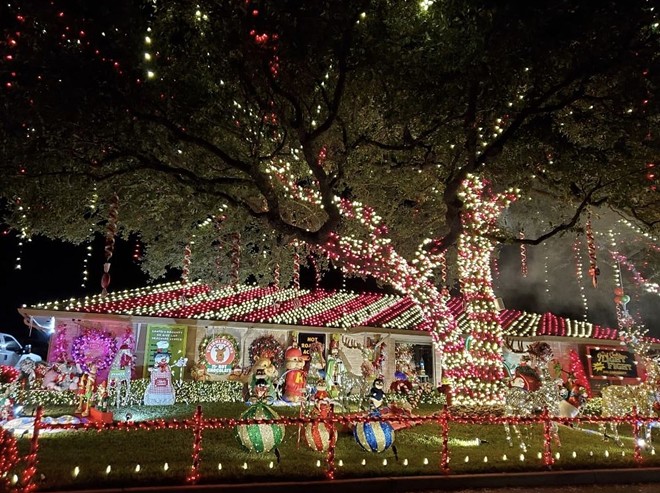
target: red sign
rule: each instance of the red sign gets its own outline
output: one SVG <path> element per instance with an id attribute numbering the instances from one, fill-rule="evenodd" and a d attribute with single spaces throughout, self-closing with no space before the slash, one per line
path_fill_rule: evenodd
<path id="1" fill-rule="evenodd" d="M 211 340 L 206 347 L 205 352 L 205 357 L 208 364 L 215 366 L 227 366 L 232 364 L 236 356 L 236 352 L 233 341 L 222 335 Z"/>

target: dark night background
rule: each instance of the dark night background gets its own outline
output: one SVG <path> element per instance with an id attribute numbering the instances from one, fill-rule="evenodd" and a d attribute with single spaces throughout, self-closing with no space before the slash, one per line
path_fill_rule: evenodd
<path id="1" fill-rule="evenodd" d="M 88 279 L 86 287 L 82 287 L 83 263 L 87 253 L 87 245 L 76 246 L 39 237 L 24 243 L 20 251 L 21 270 L 15 268 L 19 254 L 18 240 L 13 232 L 0 235 L 0 277 L 2 281 L 3 291 L 0 308 L 0 332 L 10 333 L 23 343 L 31 342 L 37 353 L 46 343 L 46 338 L 37 330 L 33 330 L 30 338 L 28 329 L 17 310 L 20 306 L 101 293 L 100 283 L 103 265 L 103 239 L 97 238 L 92 244 L 92 254 L 88 261 Z M 111 271 L 111 290 L 119 290 L 133 288 L 146 285 L 148 281 L 132 258 L 132 246 L 120 240 L 116 242 Z"/>

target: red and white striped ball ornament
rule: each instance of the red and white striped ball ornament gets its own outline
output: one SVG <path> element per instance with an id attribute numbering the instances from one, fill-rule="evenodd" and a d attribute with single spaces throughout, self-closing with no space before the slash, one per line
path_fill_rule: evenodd
<path id="1" fill-rule="evenodd" d="M 330 439 L 333 433 L 336 442 L 337 436 L 337 432 L 333 426 L 322 422 L 316 423 L 307 423 L 304 427 L 304 434 L 307 445 L 314 451 L 325 452 L 329 449 Z"/>

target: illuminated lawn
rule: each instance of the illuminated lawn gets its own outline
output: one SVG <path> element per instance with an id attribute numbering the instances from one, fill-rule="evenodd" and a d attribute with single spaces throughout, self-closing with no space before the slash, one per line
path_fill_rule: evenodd
<path id="1" fill-rule="evenodd" d="M 61 432 L 41 436 L 37 474 L 39 489 L 67 489 L 129 485 L 134 486 L 159 483 L 183 484 L 192 464 L 193 432 L 189 429 L 175 430 L 95 431 Z M 236 440 L 233 430 L 206 430 L 203 434 L 201 458 L 201 483 L 325 479 L 326 453 L 314 452 L 305 445 L 304 438 L 298 444 L 298 426 L 287 426 L 284 442 L 279 448 L 282 457 L 278 465 L 275 453 L 257 454 L 245 451 Z M 440 426 L 434 423 L 397 431 L 394 439 L 399 458 L 397 462 L 391 449 L 379 454 L 364 452 L 348 430 L 340 430 L 335 454 L 336 478 L 440 474 L 440 457 L 442 446 Z M 543 433 L 541 424 L 528 427 L 528 449 L 521 461 L 521 450 L 518 446 L 508 447 L 502 425 L 450 424 L 449 435 L 450 470 L 452 474 L 545 470 L 541 456 L 543 448 Z M 559 431 L 562 447 L 552 446 L 555 470 L 636 467 L 631 427 L 620 427 L 624 442 L 623 448 L 597 434 L 562 426 Z M 114 414 L 118 420 L 130 412 L 136 421 L 164 417 L 169 420 L 191 418 L 196 406 L 176 405 L 168 408 L 150 407 L 123 408 Z M 241 404 L 204 404 L 204 417 L 237 417 L 247 408 Z M 644 466 L 660 466 L 660 457 L 645 449 L 643 459 Z M 297 416 L 297 410 L 292 408 L 276 408 L 281 415 Z M 417 414 L 431 414 L 438 410 L 428 406 L 417 410 Z M 47 409 L 45 414 L 68 413 L 70 409 Z M 25 453 L 29 444 L 26 437 L 21 442 L 21 450 Z M 481 445 L 475 445 L 476 438 L 482 439 Z M 658 430 L 654 429 L 654 438 L 658 440 Z M 595 425 L 584 425 L 592 430 Z M 79 472 L 74 478 L 76 465 Z"/>

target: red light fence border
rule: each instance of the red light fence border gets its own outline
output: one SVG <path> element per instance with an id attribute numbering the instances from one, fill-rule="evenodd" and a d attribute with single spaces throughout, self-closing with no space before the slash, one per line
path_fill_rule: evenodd
<path id="1" fill-rule="evenodd" d="M 338 425 L 348 426 L 361 422 L 379 422 L 383 421 L 413 425 L 429 423 L 436 423 L 441 427 L 441 449 L 439 469 L 442 474 L 449 474 L 449 423 L 480 425 L 500 425 L 509 424 L 518 425 L 543 424 L 544 445 L 542 457 L 544 466 L 551 468 L 554 462 L 551 443 L 553 423 L 565 424 L 602 423 L 630 424 L 633 430 L 635 463 L 639 466 L 644 462 L 638 440 L 641 426 L 658 421 L 655 417 L 639 416 L 635 407 L 630 415 L 614 417 L 589 416 L 574 418 L 559 418 L 550 416 L 546 408 L 541 415 L 520 417 L 514 416 L 491 416 L 452 414 L 446 409 L 438 413 L 427 416 L 402 416 L 396 417 L 368 416 L 364 414 L 331 414 L 326 417 L 282 417 L 275 419 L 203 418 L 202 406 L 198 406 L 191 419 L 179 420 L 175 419 L 169 420 L 157 419 L 138 422 L 131 421 L 108 423 L 90 422 L 83 424 L 44 423 L 42 419 L 43 415 L 43 407 L 39 406 L 36 411 L 29 452 L 18 461 L 25 464 L 19 480 L 10 493 L 30 493 L 38 488 L 35 480 L 38 461 L 40 430 L 67 430 L 100 431 L 166 429 L 189 429 L 193 431 L 193 441 L 190 470 L 186 478 L 186 484 L 196 484 L 201 478 L 200 472 L 203 431 L 209 429 L 230 429 L 240 425 L 269 424 L 282 424 L 286 426 L 303 426 L 307 424 L 323 424 L 334 429 Z M 336 437 L 334 433 L 330 433 L 329 447 L 326 453 L 326 479 L 331 480 L 335 478 L 336 469 L 335 458 Z"/>

